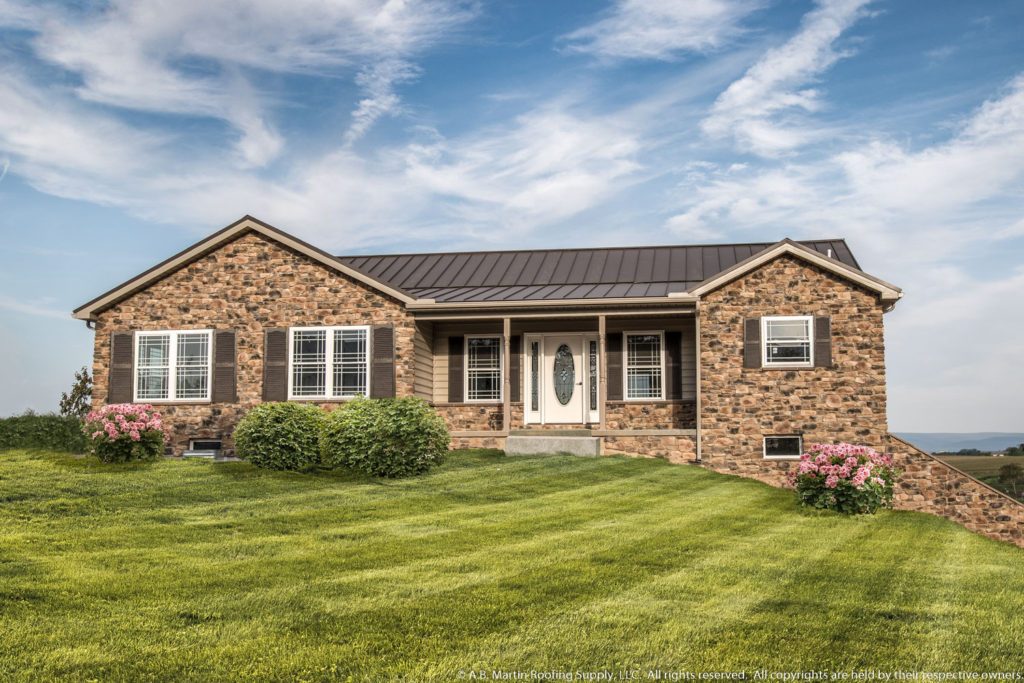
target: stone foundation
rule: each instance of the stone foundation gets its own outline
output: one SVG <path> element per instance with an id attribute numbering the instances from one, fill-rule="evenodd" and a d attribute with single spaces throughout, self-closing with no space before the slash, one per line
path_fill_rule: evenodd
<path id="1" fill-rule="evenodd" d="M 696 456 L 695 438 L 687 436 L 625 436 L 621 437 L 603 437 L 601 455 L 621 454 L 663 458 L 675 463 L 693 462 Z"/>

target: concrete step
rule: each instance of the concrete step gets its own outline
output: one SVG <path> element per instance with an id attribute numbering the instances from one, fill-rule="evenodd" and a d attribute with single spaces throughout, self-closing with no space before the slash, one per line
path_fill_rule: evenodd
<path id="1" fill-rule="evenodd" d="M 552 434 L 550 430 L 539 430 L 529 435 L 512 433 L 506 438 L 505 451 L 507 455 L 567 454 L 581 456 L 596 456 L 600 454 L 600 439 L 596 437 Z"/>
<path id="2" fill-rule="evenodd" d="M 583 436 L 587 437 L 592 436 L 592 431 L 588 428 L 543 429 L 533 428 L 535 429 L 526 428 L 528 429 L 514 429 L 510 431 L 510 436 Z"/>

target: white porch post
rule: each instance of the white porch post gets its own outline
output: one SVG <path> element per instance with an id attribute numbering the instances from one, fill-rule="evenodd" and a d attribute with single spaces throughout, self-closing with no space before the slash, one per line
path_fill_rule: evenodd
<path id="1" fill-rule="evenodd" d="M 602 430 L 606 429 L 607 371 L 606 344 L 606 316 L 602 314 L 598 316 L 599 350 L 599 428 Z"/>
<path id="2" fill-rule="evenodd" d="M 503 338 L 504 352 L 503 375 L 503 430 L 507 435 L 511 428 L 511 379 L 510 368 L 511 364 L 510 347 L 510 334 L 511 330 L 509 317 L 503 318 Z"/>
<path id="3" fill-rule="evenodd" d="M 701 412 L 702 408 L 701 365 L 701 338 L 700 301 L 695 302 L 694 315 L 695 341 L 696 366 L 695 371 L 696 394 L 695 401 L 695 457 L 698 464 L 702 459 L 702 432 L 701 427 L 702 419 Z"/>

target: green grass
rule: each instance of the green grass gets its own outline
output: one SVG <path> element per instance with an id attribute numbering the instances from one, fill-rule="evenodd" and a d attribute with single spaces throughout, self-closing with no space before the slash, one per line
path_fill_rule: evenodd
<path id="1" fill-rule="evenodd" d="M 308 475 L 259 471 L 247 465 L 193 461 L 111 466 L 49 453 L 0 452 L 0 679 L 178 680 L 183 679 L 453 679 L 460 670 L 804 670 L 1008 671 L 1020 669 L 1024 644 L 1024 550 L 978 536 L 935 516 L 893 511 L 856 519 L 798 511 L 790 493 L 758 483 L 659 460 L 620 458 L 506 458 L 495 452 L 457 452 L 439 471 L 400 482 L 330 474 Z"/>
<path id="2" fill-rule="evenodd" d="M 999 469 L 1005 465 L 1015 463 L 1024 467 L 1024 456 L 1004 456 L 1000 457 L 982 456 L 940 456 L 941 460 L 963 471 L 1000 490 L 1014 495 L 1007 485 L 999 482 L 998 477 Z M 1018 496 L 1024 498 L 1024 488 L 1017 486 Z"/>

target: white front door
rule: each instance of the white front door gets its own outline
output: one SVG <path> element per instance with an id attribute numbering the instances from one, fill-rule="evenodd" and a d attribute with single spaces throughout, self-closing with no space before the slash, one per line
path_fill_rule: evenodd
<path id="1" fill-rule="evenodd" d="M 543 340 L 543 377 L 541 383 L 543 390 L 543 421 L 547 424 L 581 424 L 585 422 L 585 399 L 584 392 L 586 376 L 584 361 L 583 337 L 579 335 L 544 335 Z"/>

